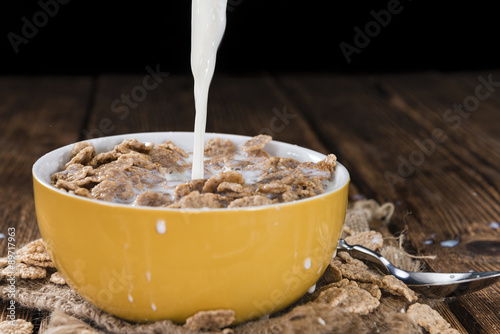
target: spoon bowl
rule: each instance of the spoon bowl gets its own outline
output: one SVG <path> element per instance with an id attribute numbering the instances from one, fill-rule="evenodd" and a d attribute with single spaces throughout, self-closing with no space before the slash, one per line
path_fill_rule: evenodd
<path id="1" fill-rule="evenodd" d="M 403 282 L 409 287 L 427 297 L 436 298 L 453 297 L 463 295 L 483 289 L 499 281 L 500 279 L 500 271 L 479 272 L 457 273 L 446 273 L 416 272 L 406 271 L 396 267 L 385 258 L 379 254 L 369 249 L 359 245 L 349 245 L 342 238 L 338 244 L 337 251 L 348 251 L 352 257 L 370 262 L 383 272 L 394 276 Z"/>

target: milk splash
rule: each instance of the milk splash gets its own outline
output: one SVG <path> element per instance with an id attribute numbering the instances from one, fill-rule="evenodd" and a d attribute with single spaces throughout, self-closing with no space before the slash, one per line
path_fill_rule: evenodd
<path id="1" fill-rule="evenodd" d="M 208 94 L 210 83 L 212 79 L 215 68 L 217 50 L 225 30 L 226 22 L 226 12 L 227 0 L 192 0 L 192 23 L 191 46 L 191 67 L 194 79 L 194 92 L 196 116 L 195 117 L 193 159 L 192 179 L 200 179 L 204 177 L 204 166 L 203 161 L 204 139 L 206 125 Z"/>

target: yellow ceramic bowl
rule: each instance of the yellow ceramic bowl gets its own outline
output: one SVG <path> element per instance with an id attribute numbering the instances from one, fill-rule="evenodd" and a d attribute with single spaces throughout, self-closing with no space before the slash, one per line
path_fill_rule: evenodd
<path id="1" fill-rule="evenodd" d="M 291 304 L 313 287 L 326 268 L 335 251 L 344 221 L 348 194 L 349 173 L 341 164 L 337 165 L 333 185 L 325 194 L 295 202 L 249 208 L 219 209 L 176 209 L 136 207 L 88 199 L 69 194 L 50 186 L 50 175 L 61 169 L 69 159 L 73 143 L 44 155 L 33 166 L 35 204 L 40 231 L 57 268 L 71 287 L 90 303 L 120 318 L 139 322 L 166 319 L 182 322 L 199 310 L 233 309 L 238 322 L 273 313 Z M 159 143 L 169 139 L 188 152 L 192 150 L 193 134 L 185 132 L 164 132 L 121 135 L 90 140 L 98 152 L 111 149 L 124 139 L 136 138 L 140 141 Z M 300 161 L 321 161 L 325 155 L 297 146 L 273 141 L 266 146 L 266 151 L 273 155 L 292 157 Z M 206 139 L 216 137 L 230 138 L 238 147 L 250 137 L 221 134 L 207 134 Z"/>

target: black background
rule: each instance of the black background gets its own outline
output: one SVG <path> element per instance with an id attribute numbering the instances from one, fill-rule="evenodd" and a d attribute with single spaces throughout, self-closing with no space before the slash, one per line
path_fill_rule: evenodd
<path id="1" fill-rule="evenodd" d="M 400 0 L 401 13 L 392 16 L 390 24 L 382 28 L 358 54 L 353 54 L 351 64 L 347 62 L 339 46 L 342 41 L 354 45 L 355 27 L 364 30 L 366 24 L 374 19 L 370 12 L 385 9 L 390 1 L 363 1 L 229 0 L 228 5 L 226 33 L 219 51 L 216 70 L 228 72 L 289 71 L 309 71 L 374 72 L 436 69 L 442 71 L 489 69 L 498 67 L 499 60 L 500 20 L 492 2 L 467 2 Z M 22 36 L 23 16 L 33 23 L 33 15 L 42 10 L 38 1 L 22 1 L 3 2 L 0 14 L 0 74 L 94 74 L 104 72 L 143 72 L 146 66 L 160 64 L 161 70 L 173 73 L 189 72 L 191 0 L 164 1 L 118 2 L 73 0 L 59 7 L 58 12 L 25 44 L 21 44 L 16 54 L 7 36 L 11 32 Z"/>

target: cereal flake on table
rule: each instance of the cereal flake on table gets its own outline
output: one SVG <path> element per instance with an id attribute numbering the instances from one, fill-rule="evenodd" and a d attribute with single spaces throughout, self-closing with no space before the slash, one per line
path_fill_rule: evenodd
<path id="1" fill-rule="evenodd" d="M 196 313 L 192 316 L 187 319 L 184 326 L 188 329 L 192 330 L 209 331 L 218 331 L 225 327 L 230 326 L 235 320 L 235 312 L 232 310 L 228 310 L 223 309 L 219 310 L 201 311 Z"/>
<path id="2" fill-rule="evenodd" d="M 24 334 L 31 334 L 33 333 L 34 325 L 30 322 L 23 319 L 16 319 L 14 320 L 5 320 L 0 322 L 0 331 L 1 333 Z"/>
<path id="3" fill-rule="evenodd" d="M 46 249 L 44 241 L 40 238 L 29 243 L 19 249 L 18 254 L 17 261 L 25 264 L 30 265 L 41 267 L 45 267 L 54 268 L 55 266 L 50 257 Z"/>
<path id="4" fill-rule="evenodd" d="M 26 279 L 38 279 L 47 277 L 47 272 L 45 268 L 34 266 L 28 265 L 24 263 L 18 263 L 14 266 L 9 266 L 3 269 L 2 276 L 15 277 Z"/>
<path id="5" fill-rule="evenodd" d="M 270 156 L 264 149 L 272 139 L 269 135 L 258 135 L 248 140 L 238 150 L 230 139 L 215 138 L 208 140 L 204 150 L 205 158 L 205 178 L 193 180 L 189 177 L 192 166 L 188 161 L 190 155 L 170 141 L 158 144 L 140 142 L 135 139 L 124 140 L 108 152 L 97 152 L 90 142 L 82 142 L 75 144 L 69 161 L 65 164 L 64 169 L 53 174 L 51 178 L 52 185 L 69 193 L 88 198 L 137 206 L 180 208 L 230 208 L 256 206 L 294 201 L 318 195 L 324 193 L 327 183 L 333 179 L 336 162 L 336 156 L 330 153 L 324 160 L 317 162 L 300 162 L 292 158 Z"/>
<path id="6" fill-rule="evenodd" d="M 418 300 L 416 293 L 400 280 L 395 277 L 396 276 L 391 275 L 387 275 L 382 279 L 382 283 L 381 287 L 389 292 L 394 295 L 401 296 L 405 298 L 410 302 Z"/>
<path id="7" fill-rule="evenodd" d="M 51 282 L 58 285 L 65 285 L 66 283 L 65 279 L 64 279 L 60 273 L 56 271 L 57 272 L 52 273 L 52 274 L 50 277 L 50 282 Z"/>
<path id="8" fill-rule="evenodd" d="M 432 309 L 429 305 L 417 303 L 410 305 L 407 311 L 408 316 L 409 316 L 415 320 L 419 326 L 423 327 L 428 333 L 433 334 L 443 333 L 452 334 L 457 334 L 460 332 L 452 327 L 436 310 Z"/>

